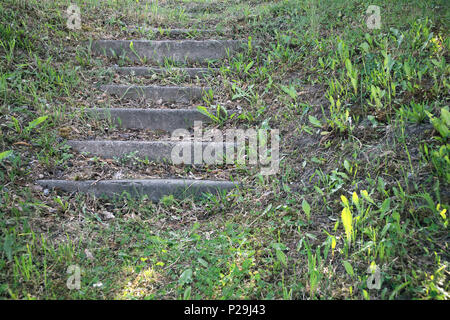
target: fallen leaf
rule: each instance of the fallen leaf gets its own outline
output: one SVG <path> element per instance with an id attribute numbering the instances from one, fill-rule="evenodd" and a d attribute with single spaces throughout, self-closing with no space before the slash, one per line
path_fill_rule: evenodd
<path id="1" fill-rule="evenodd" d="M 12 145 L 20 145 L 31 146 L 29 143 L 22 141 L 18 142 L 17 142 Z"/>

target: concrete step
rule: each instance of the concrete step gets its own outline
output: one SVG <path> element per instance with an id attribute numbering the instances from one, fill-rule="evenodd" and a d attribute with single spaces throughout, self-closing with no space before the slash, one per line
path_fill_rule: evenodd
<path id="1" fill-rule="evenodd" d="M 212 89 L 208 87 L 203 88 L 199 87 L 164 86 L 157 86 L 113 85 L 103 85 L 99 88 L 106 93 L 119 97 L 121 99 L 138 99 L 142 98 L 157 103 L 188 103 L 201 100 L 203 93 Z"/>
<path id="2" fill-rule="evenodd" d="M 168 195 L 172 195 L 176 198 L 181 198 L 192 195 L 195 196 L 200 196 L 204 193 L 216 193 L 220 190 L 230 190 L 237 187 L 237 183 L 226 181 L 196 180 L 178 179 L 151 179 L 149 180 L 113 180 L 95 181 L 91 180 L 83 181 L 57 180 L 39 180 L 35 182 L 41 186 L 48 189 L 55 189 L 70 193 L 75 192 L 89 193 L 99 197 L 102 196 L 110 197 L 119 196 L 126 192 L 135 197 L 140 197 L 146 194 L 150 200 L 157 202 L 164 196 Z"/>
<path id="3" fill-rule="evenodd" d="M 98 108 L 90 109 L 83 109 L 89 115 L 94 116 L 100 119 L 111 119 L 112 122 L 122 128 L 131 129 L 140 129 L 163 130 L 169 132 L 171 132 L 177 129 L 188 129 L 193 127 L 195 121 L 210 122 L 209 117 L 205 116 L 195 109 L 148 109 L 126 108 Z"/>
<path id="4" fill-rule="evenodd" d="M 199 63 L 211 60 L 219 60 L 227 57 L 227 50 L 231 52 L 239 49 L 242 45 L 243 41 L 233 40 L 206 40 L 202 41 L 196 40 L 167 40 L 159 41 L 137 40 L 97 40 L 92 42 L 91 48 L 93 53 L 100 55 L 104 54 L 108 57 L 120 57 L 124 56 L 135 62 L 152 62 L 161 63 L 168 59 L 178 63 Z"/>
<path id="5" fill-rule="evenodd" d="M 218 72 L 218 68 L 169 68 L 171 69 L 163 68 L 141 67 L 116 67 L 112 69 L 119 74 L 125 75 L 144 76 L 151 76 L 155 74 L 162 75 L 167 75 L 174 74 L 185 75 L 192 78 L 198 77 L 201 78 Z"/>
<path id="6" fill-rule="evenodd" d="M 189 164 L 194 164 L 194 151 L 201 152 L 202 156 L 206 150 L 210 156 L 207 160 L 200 158 L 198 165 L 220 163 L 225 163 L 224 158 L 227 149 L 234 153 L 235 148 L 235 144 L 231 143 L 227 143 L 183 141 L 123 141 L 101 140 L 89 140 L 85 141 L 75 140 L 70 140 L 66 143 L 79 153 L 85 152 L 91 155 L 99 156 L 103 158 L 121 158 L 135 152 L 135 156 L 141 158 L 154 162 L 165 162 L 170 163 L 181 164 L 181 160 L 172 157 L 172 152 L 174 152 L 174 157 L 181 157 L 186 153 L 188 158 L 182 163 Z"/>
<path id="7" fill-rule="evenodd" d="M 166 36 L 177 36 L 184 35 L 182 36 L 197 35 L 197 34 L 204 35 L 212 35 L 216 34 L 218 35 L 222 35 L 226 32 L 224 31 L 208 29 L 197 29 L 175 28 L 162 28 L 142 27 L 133 27 L 129 29 L 132 31 L 138 31 L 156 34 Z"/>

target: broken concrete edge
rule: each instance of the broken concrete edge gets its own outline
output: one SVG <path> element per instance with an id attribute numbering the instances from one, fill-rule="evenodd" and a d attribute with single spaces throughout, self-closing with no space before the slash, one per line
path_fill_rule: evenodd
<path id="1" fill-rule="evenodd" d="M 190 159 L 183 158 L 186 164 L 194 164 L 193 158 L 197 148 L 200 147 L 202 156 L 208 149 L 207 158 L 197 165 L 211 165 L 223 163 L 224 158 L 228 151 L 234 153 L 237 148 L 237 143 L 227 142 L 217 142 L 211 141 L 207 142 L 193 141 L 145 141 L 101 140 L 68 140 L 66 143 L 75 151 L 105 158 L 122 158 L 132 154 L 136 157 L 143 158 L 153 162 L 165 162 L 178 164 L 181 150 L 184 157 L 186 152 Z M 214 154 L 210 153 L 214 150 Z"/>
<path id="2" fill-rule="evenodd" d="M 235 182 L 227 181 L 199 180 L 184 179 L 150 179 L 146 180 L 106 180 L 100 181 L 88 180 L 82 181 L 60 180 L 38 180 L 35 182 L 43 188 L 60 190 L 71 193 L 78 192 L 91 194 L 98 197 L 121 197 L 129 195 L 133 198 L 147 196 L 151 201 L 158 202 L 162 197 L 172 195 L 176 198 L 183 198 L 188 196 L 192 196 L 196 197 L 204 195 L 206 193 L 218 193 L 222 190 L 227 191 L 242 188 L 241 184 Z"/>

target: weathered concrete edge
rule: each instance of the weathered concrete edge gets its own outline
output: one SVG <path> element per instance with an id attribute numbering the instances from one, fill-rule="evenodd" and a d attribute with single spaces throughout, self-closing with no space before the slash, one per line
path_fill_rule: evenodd
<path id="1" fill-rule="evenodd" d="M 101 85 L 100 90 L 108 94 L 117 96 L 120 98 L 136 99 L 141 98 L 156 102 L 160 100 L 164 102 L 171 102 L 188 103 L 196 100 L 200 100 L 203 94 L 212 89 L 209 87 L 193 87 L 171 86 L 147 86 L 125 85 Z"/>
<path id="2" fill-rule="evenodd" d="M 222 155 L 225 155 L 227 150 L 231 150 L 234 152 L 237 143 L 230 143 L 224 142 L 218 143 L 213 141 L 209 142 L 181 141 L 140 141 L 94 140 L 68 140 L 66 143 L 78 152 L 85 152 L 89 154 L 104 157 L 122 157 L 128 154 L 135 152 L 137 157 L 146 158 L 150 161 L 159 162 L 163 161 L 172 162 L 172 152 L 177 145 L 180 149 L 184 150 L 188 149 L 190 153 L 191 163 L 193 163 L 193 157 L 195 146 L 200 145 L 203 153 L 208 146 L 214 150 L 218 148 L 222 149 Z M 219 158 L 220 154 L 216 155 L 218 156 L 213 155 L 213 160 L 222 161 L 224 160 Z"/>
<path id="3" fill-rule="evenodd" d="M 150 109 L 128 108 L 87 108 L 82 111 L 100 119 L 106 119 L 110 118 L 113 122 L 123 128 L 142 129 L 164 130 L 170 132 L 177 129 L 188 129 L 192 127 L 195 121 L 200 121 L 208 123 L 212 120 L 207 116 L 195 109 Z M 214 114 L 216 114 L 215 108 L 209 111 Z M 232 113 L 237 112 L 233 110 Z"/>
<path id="4" fill-rule="evenodd" d="M 209 29 L 194 29 L 176 28 L 170 29 L 172 28 L 163 28 L 163 29 L 148 27 L 132 27 L 128 30 L 136 32 L 142 31 L 147 32 L 151 32 L 157 34 L 161 34 L 165 35 L 170 34 L 174 35 L 191 34 L 199 33 L 200 34 L 215 34 L 222 35 L 226 33 L 228 31 L 224 31 Z"/>
<path id="5" fill-rule="evenodd" d="M 220 70 L 217 68 L 173 68 L 169 69 L 165 68 L 149 67 L 113 67 L 112 70 L 122 75 L 147 76 L 155 74 L 166 75 L 171 73 L 172 71 L 176 73 L 185 74 L 190 77 L 197 77 L 195 76 L 203 77 L 211 75 L 218 72 Z"/>
<path id="6" fill-rule="evenodd" d="M 193 195 L 198 197 L 204 193 L 216 193 L 220 190 L 230 190 L 239 187 L 238 183 L 227 181 L 197 180 L 183 179 L 150 179 L 148 180 L 112 180 L 96 181 L 92 180 L 82 181 L 60 180 L 37 180 L 36 183 L 44 188 L 53 189 L 58 189 L 69 193 L 76 192 L 88 193 L 99 197 L 104 196 L 108 197 L 121 196 L 125 191 L 134 197 L 139 197 L 147 195 L 149 199 L 156 202 L 166 195 L 173 195 L 177 198 Z"/>
<path id="7" fill-rule="evenodd" d="M 208 60 L 216 60 L 226 58 L 228 50 L 233 51 L 237 51 L 245 47 L 247 42 L 239 40 L 146 40 L 94 40 L 91 45 L 91 49 L 94 54 L 102 55 L 103 54 L 109 57 L 124 55 L 132 61 L 141 61 L 145 59 L 159 63 L 163 63 L 165 58 L 169 58 L 176 62 L 204 62 Z M 133 49 L 130 48 L 131 43 L 133 43 Z"/>

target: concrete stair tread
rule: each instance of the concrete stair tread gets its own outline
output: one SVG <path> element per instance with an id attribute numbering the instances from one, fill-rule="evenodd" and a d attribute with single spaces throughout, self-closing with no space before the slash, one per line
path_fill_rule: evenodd
<path id="1" fill-rule="evenodd" d="M 210 122 L 210 118 L 195 109 L 150 109 L 128 108 L 90 108 L 82 110 L 86 113 L 101 119 L 111 118 L 114 124 L 118 125 L 119 127 L 131 129 L 142 129 L 163 130 L 169 132 L 178 129 L 188 129 L 192 127 L 195 121 Z M 216 112 L 213 108 L 210 113 L 216 114 Z M 229 113 L 233 113 L 235 111 L 229 111 Z"/>
<path id="2" fill-rule="evenodd" d="M 153 201 L 159 201 L 163 196 L 172 195 L 178 198 L 192 195 L 199 196 L 205 193 L 216 193 L 220 190 L 230 190 L 235 188 L 239 185 L 235 182 L 225 181 L 203 180 L 179 179 L 150 179 L 146 180 L 102 180 L 98 181 L 92 180 L 79 181 L 65 180 L 39 180 L 35 183 L 45 188 L 52 189 L 56 189 L 71 193 L 76 192 L 88 193 L 97 196 L 103 196 L 110 197 L 119 196 L 126 192 L 135 197 L 140 197 L 146 195 Z"/>
<path id="3" fill-rule="evenodd" d="M 182 63 L 187 62 L 191 63 L 195 62 L 199 63 L 211 60 L 219 60 L 227 57 L 227 52 L 239 50 L 246 42 L 238 40 L 94 40 L 91 47 L 93 53 L 100 55 L 104 54 L 108 57 L 120 57 L 124 56 L 132 61 L 139 62 L 146 60 L 152 62 L 161 63 L 168 59 L 178 63 Z M 130 49 L 131 43 L 133 48 Z"/>
<path id="4" fill-rule="evenodd" d="M 220 143 L 215 142 L 177 141 L 156 141 L 100 140 L 68 140 L 66 143 L 78 152 L 98 156 L 105 158 L 120 158 L 132 153 L 141 158 L 146 158 L 150 161 L 155 162 L 167 162 L 172 163 L 172 152 L 178 151 L 178 156 L 183 150 L 190 153 L 189 159 L 186 164 L 194 164 L 194 151 L 197 147 L 202 153 L 208 149 L 211 156 L 207 164 L 213 164 L 218 162 L 222 162 L 227 149 L 233 151 L 235 148 L 235 143 L 228 143 L 224 142 Z M 216 150 L 221 152 L 216 155 Z M 203 161 L 198 165 L 204 165 Z"/>
<path id="5" fill-rule="evenodd" d="M 221 35 L 226 33 L 226 30 L 220 31 L 222 30 L 204 29 L 172 28 L 164 28 L 144 27 L 133 27 L 129 29 L 132 31 L 136 31 L 151 32 L 156 34 L 171 35 L 181 35 L 198 34 L 196 33 L 203 34 L 209 34 L 207 35 L 217 34 Z"/>
<path id="6" fill-rule="evenodd" d="M 177 74 L 186 75 L 190 77 L 205 77 L 217 72 L 218 72 L 218 68 L 180 68 L 176 67 L 168 69 L 169 68 L 145 67 L 114 67 L 113 70 L 119 74 L 123 75 L 146 76 L 150 76 L 156 74 L 163 75 L 167 75 L 173 73 Z"/>
<path id="7" fill-rule="evenodd" d="M 181 86 L 159 86 L 153 85 L 149 86 L 129 85 L 101 85 L 100 90 L 104 92 L 118 97 L 122 99 L 138 99 L 142 98 L 153 102 L 168 103 L 187 103 L 201 100 L 203 93 L 211 89 L 208 87 L 203 87 L 191 86 L 187 87 Z"/>

